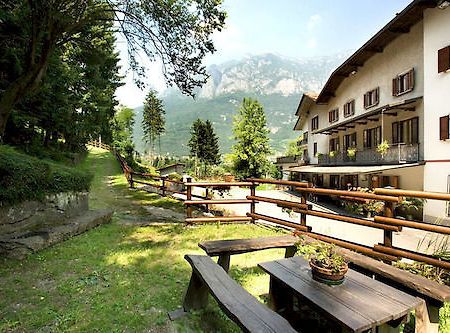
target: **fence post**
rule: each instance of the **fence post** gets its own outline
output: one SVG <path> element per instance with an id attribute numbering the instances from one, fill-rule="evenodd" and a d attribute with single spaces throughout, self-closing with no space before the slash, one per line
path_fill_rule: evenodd
<path id="1" fill-rule="evenodd" d="M 126 171 L 129 175 L 129 180 L 130 188 L 134 188 L 133 173 L 134 172 L 130 172 L 127 168 L 127 171 Z"/>
<path id="2" fill-rule="evenodd" d="M 162 196 L 166 196 L 166 177 L 168 176 L 161 176 L 161 178 L 160 178 L 162 182 L 161 188 L 162 192 Z"/>
<path id="3" fill-rule="evenodd" d="M 384 206 L 384 216 L 387 217 L 393 217 L 394 215 L 394 206 L 393 202 L 389 202 L 385 201 Z M 388 230 L 384 230 L 384 236 L 383 245 L 388 247 L 392 247 L 392 237 L 393 235 L 392 231 Z"/>
<path id="4" fill-rule="evenodd" d="M 205 200 L 209 200 L 209 189 L 207 186 L 205 189 Z M 209 213 L 209 205 L 207 204 L 205 204 L 205 208 L 207 213 Z"/>
<path id="5" fill-rule="evenodd" d="M 186 186 L 186 200 L 189 201 L 192 199 L 192 186 Z M 192 218 L 192 205 L 188 205 L 187 204 L 186 209 L 187 218 Z M 190 177 L 186 179 L 187 184 L 192 182 L 192 180 Z"/>
<path id="6" fill-rule="evenodd" d="M 250 196 L 256 196 L 256 186 L 255 182 L 252 181 L 252 185 L 250 187 Z M 250 212 L 251 214 L 255 214 L 255 201 L 253 198 L 252 201 L 250 205 Z M 255 221 L 255 220 L 252 216 L 252 223 L 256 222 Z"/>
<path id="7" fill-rule="evenodd" d="M 300 216 L 300 223 L 302 226 L 306 226 L 306 218 L 307 214 L 303 213 L 301 213 Z M 305 205 L 307 205 L 307 193 L 303 192 L 301 192 L 301 203 Z"/>

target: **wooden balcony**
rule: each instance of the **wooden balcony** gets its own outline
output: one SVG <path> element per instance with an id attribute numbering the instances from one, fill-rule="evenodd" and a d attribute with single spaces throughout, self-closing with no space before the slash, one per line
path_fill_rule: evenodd
<path id="1" fill-rule="evenodd" d="M 318 164 L 324 166 L 353 165 L 373 165 L 396 164 L 412 163 L 420 161 L 419 148 L 419 144 L 412 145 L 400 144 L 390 145 L 390 147 L 386 153 L 382 155 L 375 150 L 377 149 L 367 149 L 359 151 L 356 151 L 355 156 L 348 156 L 347 152 L 335 152 L 335 156 L 330 156 L 329 154 L 319 155 L 318 158 Z"/>

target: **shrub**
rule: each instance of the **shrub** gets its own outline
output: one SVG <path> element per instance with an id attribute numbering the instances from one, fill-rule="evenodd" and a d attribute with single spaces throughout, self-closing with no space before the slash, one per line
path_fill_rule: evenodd
<path id="1" fill-rule="evenodd" d="M 92 176 L 80 170 L 47 160 L 43 160 L 18 152 L 12 148 L 7 146 L 0 146 L 0 205 L 16 203 L 27 200 L 41 200 L 48 194 L 52 194 L 61 192 L 80 191 L 88 191 Z"/>

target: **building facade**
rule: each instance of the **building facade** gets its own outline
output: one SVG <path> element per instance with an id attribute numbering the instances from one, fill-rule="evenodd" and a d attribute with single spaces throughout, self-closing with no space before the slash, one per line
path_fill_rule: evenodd
<path id="1" fill-rule="evenodd" d="M 450 157 L 449 124 L 450 104 L 447 99 L 450 89 L 450 73 L 445 66 L 450 60 L 450 10 L 448 1 L 437 1 L 415 0 L 333 72 L 319 94 L 309 93 L 303 95 L 296 112 L 298 119 L 294 129 L 301 131 L 307 139 L 302 148 L 309 158 L 309 165 L 289 167 L 292 178 L 311 181 L 320 186 L 335 188 L 364 187 L 372 188 L 390 186 L 403 189 L 448 192 L 450 184 Z M 449 210 L 445 203 L 430 200 L 425 203 L 424 219 L 433 222 L 437 219 L 448 220 Z"/>

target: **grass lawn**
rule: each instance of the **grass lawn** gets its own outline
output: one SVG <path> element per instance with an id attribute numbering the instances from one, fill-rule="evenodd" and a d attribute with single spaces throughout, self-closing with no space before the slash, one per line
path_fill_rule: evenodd
<path id="1" fill-rule="evenodd" d="M 126 181 L 112 155 L 100 149 L 93 149 L 79 168 L 93 172 L 94 176 L 90 197 L 90 207 L 95 208 L 113 208 L 115 212 L 112 224 L 102 226 L 34 255 L 23 261 L 0 259 L 0 332 L 239 332 L 238 327 L 227 318 L 212 300 L 208 309 L 172 322 L 167 321 L 167 312 L 181 306 L 183 297 L 189 281 L 191 269 L 183 257 L 187 253 L 203 254 L 196 244 L 201 240 L 274 235 L 274 231 L 251 225 L 211 225 L 186 228 L 182 224 L 170 223 L 145 227 L 140 227 L 121 223 L 133 221 L 152 221 L 144 205 L 153 205 L 183 211 L 182 205 L 175 200 L 128 189 Z M 268 250 L 231 257 L 231 275 L 253 294 L 263 300 L 269 286 L 268 276 L 255 267 L 256 263 L 284 257 L 284 250 Z M 442 332 L 450 333 L 450 306 L 442 309 Z"/>
<path id="2" fill-rule="evenodd" d="M 0 259 L 0 332 L 208 332 L 239 332 L 237 326 L 226 318 L 214 303 L 206 310 L 169 324 L 166 313 L 180 306 L 192 271 L 183 256 L 188 253 L 202 253 L 197 244 L 200 240 L 271 235 L 275 232 L 255 226 L 245 225 L 211 225 L 192 228 L 187 228 L 180 224 L 172 224 L 144 227 L 124 226 L 120 222 L 127 219 L 140 221 L 152 219 L 142 206 L 150 204 L 182 211 L 183 207 L 178 201 L 139 191 L 130 191 L 118 165 L 110 154 L 95 148 L 79 168 L 92 170 L 95 176 L 92 185 L 90 201 L 91 208 L 112 208 L 116 211 L 112 224 L 102 226 L 34 255 L 23 261 Z M 257 262 L 283 257 L 283 250 L 270 250 L 252 254 L 233 256 L 231 275 L 255 295 L 268 293 L 269 278 L 254 267 Z"/>

